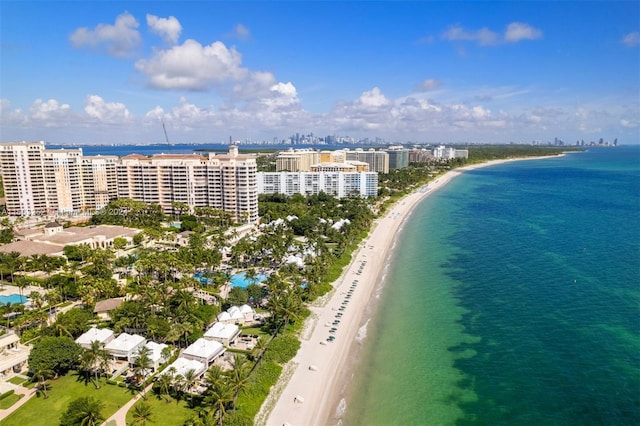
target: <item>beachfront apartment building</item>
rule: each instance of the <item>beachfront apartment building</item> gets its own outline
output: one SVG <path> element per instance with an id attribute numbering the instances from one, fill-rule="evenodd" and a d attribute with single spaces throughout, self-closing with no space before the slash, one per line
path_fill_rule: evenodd
<path id="1" fill-rule="evenodd" d="M 369 171 L 381 173 L 389 173 L 390 166 L 389 159 L 389 155 L 386 151 L 382 151 L 373 149 L 365 150 L 359 148 L 355 150 L 350 150 L 348 149 L 342 150 L 345 154 L 345 161 L 359 161 L 369 163 Z"/>
<path id="2" fill-rule="evenodd" d="M 150 157 L 134 154 L 120 158 L 113 156 L 83 156 L 81 149 L 45 149 L 44 142 L 19 142 L 15 143 L 0 143 L 0 172 L 3 177 L 8 215 L 14 216 L 37 216 L 91 212 L 101 209 L 116 198 L 129 198 L 142 202 L 159 204 L 165 213 L 174 213 L 174 202 L 184 203 L 192 210 L 196 207 L 211 207 L 227 211 L 237 222 L 252 223 L 258 222 L 258 208 L 256 179 L 257 167 L 255 156 L 239 154 L 237 147 L 231 146 L 228 154 L 203 156 L 192 154 L 159 154 Z"/>
<path id="3" fill-rule="evenodd" d="M 456 149 L 452 147 L 448 147 L 441 145 L 432 149 L 431 153 L 435 159 L 443 159 L 445 160 L 457 158 L 468 158 L 468 150 L 464 149 Z"/>
<path id="4" fill-rule="evenodd" d="M 339 198 L 351 196 L 362 197 L 370 197 L 377 196 L 378 190 L 378 174 L 373 172 L 316 171 L 318 172 L 257 172 L 258 192 L 262 194 L 270 194 L 279 193 L 289 196 L 296 194 L 309 195 L 316 195 L 322 192 Z"/>

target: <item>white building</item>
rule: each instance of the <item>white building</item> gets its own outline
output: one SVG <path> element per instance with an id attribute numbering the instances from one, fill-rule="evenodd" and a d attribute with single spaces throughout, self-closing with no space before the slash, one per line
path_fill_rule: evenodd
<path id="1" fill-rule="evenodd" d="M 338 198 L 350 196 L 370 197 L 378 194 L 378 174 L 374 172 L 257 172 L 257 186 L 259 194 L 269 194 L 280 193 L 289 196 L 296 194 L 309 195 L 316 195 L 323 192 Z"/>
<path id="2" fill-rule="evenodd" d="M 105 349 L 115 358 L 123 360 L 125 359 L 130 363 L 132 362 L 140 348 L 144 346 L 147 340 L 142 336 L 135 334 L 131 335 L 127 333 L 122 333 L 105 345 Z"/>
<path id="3" fill-rule="evenodd" d="M 207 366 L 203 363 L 197 360 L 180 357 L 176 359 L 173 363 L 166 368 L 163 373 L 164 374 L 172 375 L 172 377 L 176 377 L 178 375 L 185 377 L 190 370 L 194 371 L 196 378 L 200 377 L 207 371 Z M 175 370 L 174 374 L 172 372 Z"/>
<path id="4" fill-rule="evenodd" d="M 114 332 L 111 330 L 104 328 L 105 329 L 100 329 L 93 327 L 78 338 L 74 341 L 84 348 L 89 349 L 94 341 L 98 341 L 103 346 L 111 342 L 114 338 Z"/>
<path id="5" fill-rule="evenodd" d="M 215 322 L 212 327 L 207 330 L 203 336 L 204 339 L 217 341 L 221 343 L 226 346 L 228 346 L 234 342 L 240 334 L 240 330 L 238 326 L 230 323 Z"/>
<path id="6" fill-rule="evenodd" d="M 150 157 L 134 154 L 120 158 L 112 156 L 83 156 L 81 149 L 67 149 L 55 150 L 45 149 L 44 142 L 18 142 L 14 143 L 0 143 L 0 172 L 3 176 L 7 209 L 10 216 L 38 216 L 95 211 L 100 209 L 116 198 L 129 198 L 147 203 L 158 203 L 165 213 L 173 213 L 173 202 L 184 203 L 191 208 L 208 206 L 227 211 L 237 222 L 254 223 L 258 222 L 258 213 L 256 179 L 257 166 L 255 156 L 239 154 L 237 147 L 231 146 L 228 154 L 203 156 L 191 154 L 161 154 Z"/>
<path id="7" fill-rule="evenodd" d="M 9 331 L 0 336 L 0 378 L 4 379 L 14 374 L 22 371 L 27 363 L 30 351 L 30 347 L 20 344 L 20 337 L 12 331 Z"/>
<path id="8" fill-rule="evenodd" d="M 432 150 L 432 154 L 434 158 L 439 159 L 445 159 L 464 158 L 468 158 L 468 150 L 457 149 L 451 147 L 447 148 L 445 145 L 440 145 Z"/>
<path id="9" fill-rule="evenodd" d="M 224 346 L 219 342 L 202 338 L 198 338 L 194 343 L 187 347 L 181 355 L 182 358 L 198 361 L 202 363 L 208 368 L 216 358 L 222 355 L 225 351 Z"/>
<path id="10" fill-rule="evenodd" d="M 160 344 L 152 341 L 148 341 L 144 346 L 149 349 L 149 357 L 152 362 L 154 371 L 158 371 L 157 370 L 161 364 L 167 361 L 167 358 L 163 355 L 163 351 L 169 346 L 166 344 Z"/>

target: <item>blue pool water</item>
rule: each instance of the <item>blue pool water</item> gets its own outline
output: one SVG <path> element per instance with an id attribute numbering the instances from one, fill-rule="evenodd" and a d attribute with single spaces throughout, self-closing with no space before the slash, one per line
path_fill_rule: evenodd
<path id="1" fill-rule="evenodd" d="M 268 274 L 261 273 L 257 274 L 255 280 L 246 279 L 246 275 L 243 271 L 242 273 L 235 274 L 231 276 L 231 287 L 238 287 L 245 288 L 253 282 L 260 283 L 264 281 L 268 278 Z"/>
<path id="2" fill-rule="evenodd" d="M 194 274 L 194 278 L 203 284 L 209 284 L 213 281 L 211 280 L 213 279 L 205 277 L 203 272 L 198 272 Z"/>
<path id="3" fill-rule="evenodd" d="M 0 304 L 8 304 L 6 303 L 17 304 L 15 303 L 23 304 L 27 302 L 28 298 L 25 296 L 21 296 L 18 294 L 11 294 L 13 295 L 5 296 L 0 296 Z"/>

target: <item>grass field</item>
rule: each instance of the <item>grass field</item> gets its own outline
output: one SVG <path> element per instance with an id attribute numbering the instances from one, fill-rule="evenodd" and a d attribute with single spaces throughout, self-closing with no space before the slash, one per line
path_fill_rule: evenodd
<path id="1" fill-rule="evenodd" d="M 120 407 L 130 400 L 133 396 L 128 389 L 103 383 L 99 390 L 91 383 L 87 383 L 74 372 L 70 373 L 55 380 L 49 380 L 50 388 L 47 399 L 40 395 L 35 396 L 7 418 L 2 421 L 2 426 L 49 425 L 59 424 L 61 415 L 65 412 L 70 402 L 78 398 L 86 396 L 96 398 L 103 402 L 104 406 L 102 413 L 105 419 L 112 415 Z"/>
<path id="2" fill-rule="evenodd" d="M 152 418 L 150 423 L 154 426 L 175 426 L 182 425 L 196 411 L 189 409 L 187 401 L 182 400 L 177 402 L 174 398 L 171 398 L 169 403 L 153 394 L 153 392 L 148 392 L 146 401 L 141 399 L 128 411 L 126 420 L 127 424 L 131 424 L 134 420 L 132 415 L 135 405 L 145 402 L 150 405 L 152 413 Z"/>
<path id="3" fill-rule="evenodd" d="M 0 401 L 0 409 L 6 409 L 10 408 L 10 407 L 24 396 L 24 395 L 17 394 L 13 394 L 1 400 Z"/>

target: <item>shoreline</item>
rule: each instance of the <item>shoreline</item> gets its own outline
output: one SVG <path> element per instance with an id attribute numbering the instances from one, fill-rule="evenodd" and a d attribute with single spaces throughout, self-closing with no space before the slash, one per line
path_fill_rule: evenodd
<path id="1" fill-rule="evenodd" d="M 337 280 L 331 285 L 335 288 L 318 303 L 310 306 L 311 314 L 306 320 L 300 336 L 301 346 L 295 357 L 284 366 L 282 374 L 255 419 L 257 424 L 278 425 L 319 425 L 330 424 L 336 418 L 336 408 L 343 404 L 343 393 L 353 371 L 347 371 L 348 361 L 358 343 L 357 336 L 363 326 L 363 320 L 371 301 L 384 278 L 386 266 L 393 253 L 398 233 L 417 205 L 432 193 L 443 187 L 454 178 L 467 171 L 515 161 L 556 158 L 560 156 L 542 156 L 495 160 L 453 169 L 397 201 L 385 215 L 375 220 L 369 233 L 352 256 L 352 260 Z M 332 342 L 325 340 L 332 334 L 336 340 Z M 340 310 L 345 300 L 349 300 L 344 310 Z M 337 328 L 333 334 L 328 331 L 333 327 Z M 334 325 L 336 319 L 340 320 L 340 324 Z M 339 319 L 335 316 L 339 313 L 343 313 Z M 350 289 L 353 295 L 347 298 Z"/>

